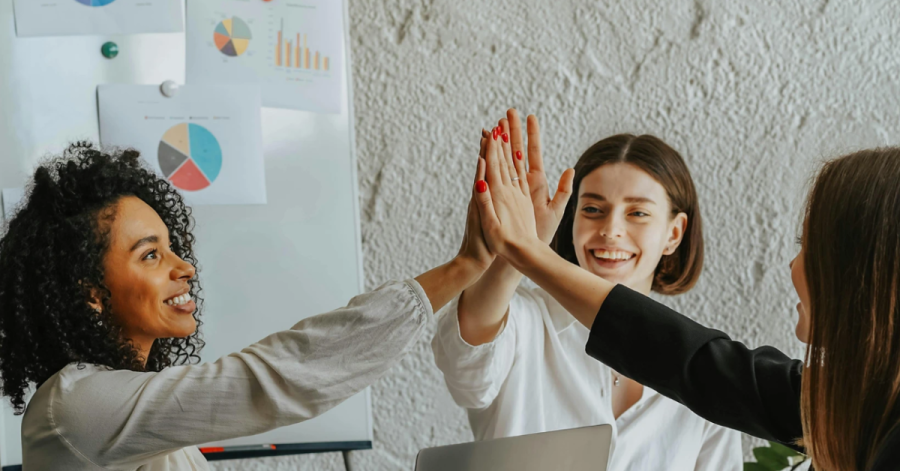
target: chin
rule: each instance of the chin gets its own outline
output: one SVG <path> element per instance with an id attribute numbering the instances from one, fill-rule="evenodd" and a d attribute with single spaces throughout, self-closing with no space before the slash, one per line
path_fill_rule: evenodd
<path id="1" fill-rule="evenodd" d="M 799 322 L 795 328 L 795 335 L 799 341 L 805 344 L 809 343 L 808 339 L 809 337 L 808 329 L 804 328 Z"/>
<path id="2" fill-rule="evenodd" d="M 174 329 L 172 333 L 171 337 L 176 338 L 180 338 L 187 337 L 191 335 L 196 331 L 197 327 L 196 322 L 191 322 L 190 325 L 179 326 L 179 328 Z"/>

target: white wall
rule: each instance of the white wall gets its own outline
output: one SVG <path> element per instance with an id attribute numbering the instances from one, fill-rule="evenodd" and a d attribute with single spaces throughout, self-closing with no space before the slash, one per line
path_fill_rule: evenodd
<path id="1" fill-rule="evenodd" d="M 754 346 L 770 343 L 799 357 L 803 350 L 793 336 L 795 300 L 787 266 L 797 249 L 795 242 L 806 184 L 818 162 L 854 149 L 900 143 L 900 5 L 888 0 L 828 1 L 735 0 L 724 2 L 681 0 L 549 0 L 539 1 L 417 0 L 352 0 L 350 4 L 356 123 L 367 288 L 372 288 L 389 279 L 411 276 L 443 262 L 455 252 L 459 240 L 479 132 L 511 106 L 541 117 L 546 156 L 553 179 L 594 141 L 617 132 L 654 133 L 683 153 L 697 182 L 705 224 L 707 261 L 702 279 L 691 293 L 664 301 L 704 323 L 722 329 Z M 464 413 L 453 404 L 434 365 L 428 339 L 423 339 L 407 358 L 373 388 L 375 450 L 350 454 L 354 470 L 410 470 L 418 448 L 472 440 Z M 338 455 L 216 463 L 214 469 L 341 469 Z"/>

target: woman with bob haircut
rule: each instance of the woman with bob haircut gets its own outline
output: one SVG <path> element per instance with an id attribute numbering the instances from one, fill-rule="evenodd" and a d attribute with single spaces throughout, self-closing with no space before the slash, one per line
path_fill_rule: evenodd
<path id="1" fill-rule="evenodd" d="M 613 450 L 609 466 L 610 471 L 663 469 L 705 471 L 739 471 L 743 468 L 740 434 L 702 419 L 686 407 L 594 360 L 582 350 L 590 332 L 544 289 L 518 286 L 523 276 L 507 262 L 498 258 L 484 276 L 445 308 L 438 321 L 438 331 L 432 342 L 435 360 L 456 403 L 466 409 L 475 439 L 482 440 L 602 424 L 613 424 Z M 689 169 L 677 151 L 655 136 L 623 134 L 603 138 L 585 151 L 572 170 L 563 173 L 556 195 L 551 200 L 543 168 L 538 119 L 532 115 L 526 119 L 528 142 L 524 141 L 518 112 L 511 109 L 495 130 L 503 153 L 521 164 L 526 158 L 530 165 L 525 178 L 530 186 L 539 238 L 568 262 L 595 276 L 620 283 L 647 296 L 651 291 L 669 296 L 687 292 L 700 277 L 703 261 L 703 236 L 699 201 Z"/>
<path id="2" fill-rule="evenodd" d="M 828 161 L 818 173 L 808 197 L 799 253 L 791 264 L 792 281 L 799 298 L 796 336 L 807 345 L 805 361 L 793 360 L 771 346 L 751 349 L 721 332 L 704 327 L 628 287 L 586 273 L 559 256 L 539 238 L 527 180 L 504 177 L 503 170 L 508 166 L 524 176 L 524 164 L 504 156 L 498 142 L 492 139 L 487 152 L 487 182 L 476 196 L 486 239 L 491 250 L 546 290 L 591 332 L 585 346 L 587 353 L 615 370 L 683 404 L 707 420 L 761 438 L 791 446 L 809 455 L 814 468 L 821 471 L 884 471 L 900 469 L 900 183 L 900 147 L 865 150 Z"/>

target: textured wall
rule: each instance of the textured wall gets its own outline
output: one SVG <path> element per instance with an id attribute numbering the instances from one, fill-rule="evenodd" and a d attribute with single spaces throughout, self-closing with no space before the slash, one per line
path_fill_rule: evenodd
<path id="1" fill-rule="evenodd" d="M 391 278 L 409 277 L 450 259 L 460 238 L 480 126 L 488 127 L 510 106 L 541 117 L 548 170 L 553 180 L 594 141 L 617 132 L 653 133 L 668 141 L 685 156 L 698 186 L 705 225 L 707 260 L 704 274 L 693 292 L 663 301 L 754 346 L 770 343 L 799 357 L 803 350 L 793 335 L 795 299 L 787 266 L 797 249 L 795 241 L 806 186 L 819 161 L 859 148 L 900 143 L 900 72 L 900 5 L 888 0 L 828 1 L 737 0 L 726 2 L 691 0 L 514 1 L 440 0 L 351 0 L 350 7 L 357 140 L 366 280 L 370 289 Z M 411 470 L 417 450 L 423 447 L 472 440 L 465 416 L 452 402 L 434 365 L 428 339 L 422 339 L 405 359 L 373 388 L 375 450 L 350 454 L 354 470 Z M 339 455 L 218 463 L 214 469 L 343 469 Z"/>

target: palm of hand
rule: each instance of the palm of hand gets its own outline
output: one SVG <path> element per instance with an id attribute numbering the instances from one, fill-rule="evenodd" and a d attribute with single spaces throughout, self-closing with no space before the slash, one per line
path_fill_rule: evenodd
<path id="1" fill-rule="evenodd" d="M 529 171 L 527 176 L 529 185 L 531 189 L 531 195 L 534 211 L 534 216 L 537 234 L 540 240 L 546 243 L 551 241 L 555 233 L 562 215 L 558 209 L 552 205 L 549 196 L 549 189 L 546 174 L 542 171 Z"/>

